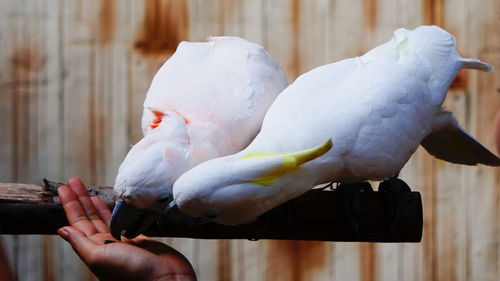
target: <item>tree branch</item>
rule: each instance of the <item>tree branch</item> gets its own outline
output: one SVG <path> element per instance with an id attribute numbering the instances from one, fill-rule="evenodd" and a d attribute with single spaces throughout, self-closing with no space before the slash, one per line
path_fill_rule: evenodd
<path id="1" fill-rule="evenodd" d="M 190 218 L 180 212 L 161 217 L 158 223 L 150 227 L 145 234 L 151 236 L 200 238 L 205 239 L 276 239 L 299 240 L 341 241 L 393 242 L 420 242 L 422 233 L 422 208 L 421 197 L 418 192 L 408 192 L 395 195 L 400 209 L 393 216 L 387 206 L 387 197 L 381 192 L 365 191 L 360 193 L 358 205 L 353 213 L 347 209 L 345 196 L 341 192 L 315 189 L 287 202 L 262 215 L 255 221 L 249 224 L 230 226 L 208 223 L 201 225 L 191 225 L 185 222 Z M 15 183 L 0 183 L 0 234 L 56 234 L 57 229 L 68 224 L 56 191 L 58 183 L 46 182 L 47 186 Z M 114 206 L 113 191 L 111 187 L 96 187 L 88 186 L 89 193 L 100 198 L 111 210 Z"/>

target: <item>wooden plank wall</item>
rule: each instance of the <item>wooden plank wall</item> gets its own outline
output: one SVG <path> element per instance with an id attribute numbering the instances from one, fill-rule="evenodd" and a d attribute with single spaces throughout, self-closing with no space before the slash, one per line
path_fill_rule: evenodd
<path id="1" fill-rule="evenodd" d="M 302 73 L 320 65 L 360 54 L 391 37 L 393 30 L 401 26 L 412 28 L 422 24 L 438 24 L 456 35 L 461 55 L 485 60 L 500 69 L 500 2 L 496 0 L 471 1 L 465 0 L 315 0 L 179 0 L 39 0 L 0 1 L 0 182 L 38 183 L 43 176 L 62 181 L 73 175 L 79 176 L 90 184 L 112 185 L 118 165 L 131 145 L 141 138 L 140 120 L 144 95 L 156 70 L 172 53 L 180 40 L 200 41 L 211 35 L 237 35 L 262 44 L 283 68 L 290 82 Z M 200 280 L 500 280 L 500 172 L 498 168 L 458 166 L 433 159 L 420 148 L 402 172 L 403 179 L 422 192 L 424 203 L 424 238 L 420 244 L 381 244 L 272 241 L 215 241 L 180 239 L 162 239 L 186 255 L 194 265 Z M 2 236 L 9 256 L 21 280 L 94 280 L 93 276 L 65 243 L 56 236 Z M 452 109 L 464 127 L 489 148 L 494 148 L 493 131 L 494 117 L 500 106 L 500 75 L 463 71 L 453 86 L 446 101 L 446 107 Z"/>

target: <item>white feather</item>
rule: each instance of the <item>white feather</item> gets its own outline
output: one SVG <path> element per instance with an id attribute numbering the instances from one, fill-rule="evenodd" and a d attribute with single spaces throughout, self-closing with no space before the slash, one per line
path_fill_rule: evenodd
<path id="1" fill-rule="evenodd" d="M 331 181 L 346 183 L 385 179 L 399 172 L 425 137 L 443 127 L 440 120 L 443 113 L 441 106 L 450 83 L 464 65 L 464 61 L 455 50 L 455 40 L 452 35 L 435 26 L 422 26 L 412 31 L 401 29 L 397 30 L 390 41 L 370 51 L 362 57 L 349 59 L 316 68 L 302 75 L 277 98 L 267 113 L 260 133 L 245 150 L 235 155 L 206 162 L 184 174 L 174 185 L 174 197 L 180 209 L 190 215 L 199 216 L 209 209 L 220 210 L 215 222 L 231 224 L 246 222 L 268 210 L 308 190 L 314 185 Z M 258 152 L 267 153 L 289 153 L 306 149 L 330 139 L 334 147 L 324 155 L 284 175 L 270 187 L 248 182 L 245 169 L 231 170 L 242 155 Z M 480 159 L 475 163 L 500 163 L 494 154 L 491 162 Z M 475 145 L 473 149 L 486 149 Z M 441 147 L 431 145 L 435 150 Z"/>
<path id="2" fill-rule="evenodd" d="M 236 152 L 248 145 L 259 131 L 265 113 L 275 98 L 287 85 L 286 79 L 280 67 L 261 46 L 236 37 L 212 37 L 209 42 L 181 42 L 176 51 L 157 72 L 146 95 L 142 120 L 143 138 L 129 152 L 119 169 L 114 188 L 119 198 L 139 208 L 148 208 L 164 195 L 170 193 L 174 181 L 184 172 L 202 161 Z"/>

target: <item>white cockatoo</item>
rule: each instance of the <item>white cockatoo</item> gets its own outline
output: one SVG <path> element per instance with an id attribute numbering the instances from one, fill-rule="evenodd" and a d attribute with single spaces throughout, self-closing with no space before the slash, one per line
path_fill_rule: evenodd
<path id="1" fill-rule="evenodd" d="M 178 179 L 173 188 L 174 202 L 180 210 L 191 216 L 207 218 L 222 224 L 233 224 L 246 223 L 274 207 L 307 191 L 315 185 L 328 182 L 353 183 L 368 180 L 384 180 L 397 174 L 420 145 L 437 158 L 452 162 L 472 165 L 481 164 L 500 166 L 500 160 L 465 132 L 458 124 L 452 113 L 443 109 L 442 105 L 450 84 L 461 68 L 470 68 L 490 72 L 494 71 L 493 67 L 478 60 L 461 58 L 456 49 L 454 36 L 436 26 L 421 26 L 414 30 L 398 29 L 389 41 L 369 51 L 365 55 L 318 67 L 302 75 L 277 98 L 265 116 L 261 131 L 250 145 L 239 153 L 205 162 L 185 173 Z"/>
<path id="2" fill-rule="evenodd" d="M 267 52 L 259 45 L 237 37 L 215 37 L 206 42 L 181 42 L 176 51 L 157 72 L 146 95 L 142 120 L 143 139 L 133 146 L 120 166 L 114 187 L 117 199 L 110 226 L 112 235 L 119 239 L 121 233 L 128 238 L 135 237 L 147 228 L 157 215 L 162 212 L 171 200 L 173 184 L 181 174 L 198 164 L 209 159 L 231 154 L 241 150 L 248 145 L 257 134 L 261 126 L 265 113 L 280 92 L 288 85 L 284 74 L 279 66 Z"/>

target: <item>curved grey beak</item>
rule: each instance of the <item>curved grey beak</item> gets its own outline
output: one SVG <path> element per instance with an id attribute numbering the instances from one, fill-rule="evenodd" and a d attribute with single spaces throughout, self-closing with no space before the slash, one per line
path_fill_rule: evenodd
<path id="1" fill-rule="evenodd" d="M 112 236 L 121 241 L 121 235 L 129 239 L 134 238 L 146 230 L 156 218 L 159 214 L 149 209 L 140 209 L 128 204 L 124 200 L 118 199 L 113 210 L 110 225 L 110 229 Z"/>

